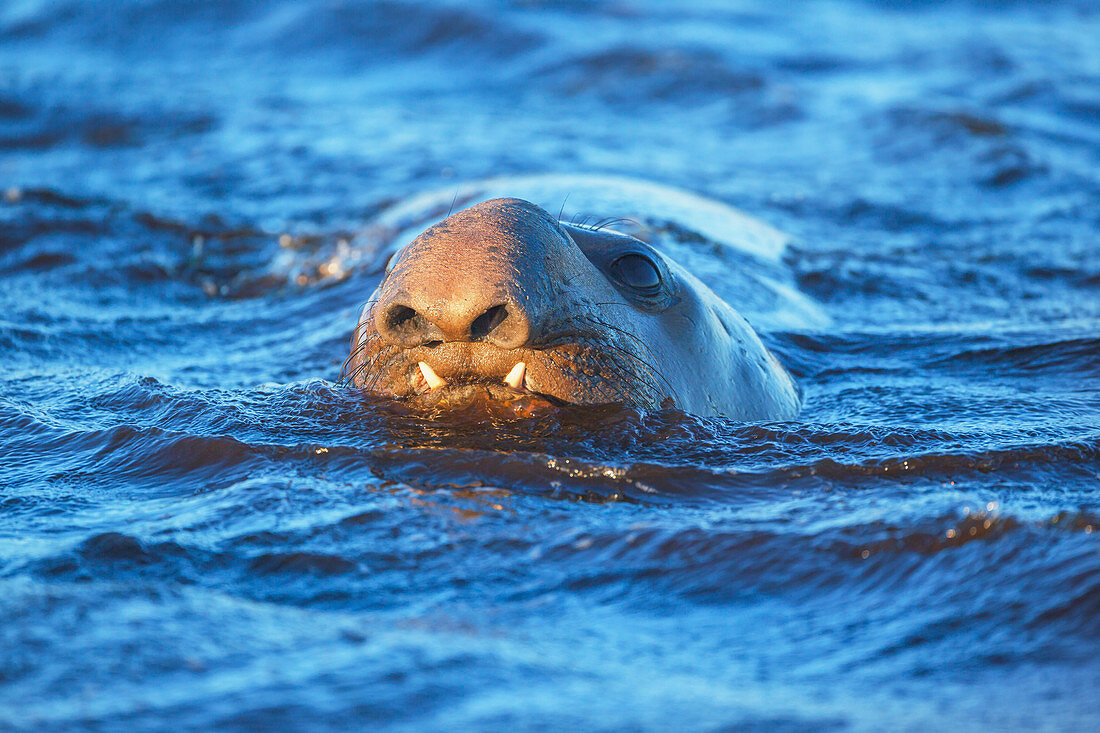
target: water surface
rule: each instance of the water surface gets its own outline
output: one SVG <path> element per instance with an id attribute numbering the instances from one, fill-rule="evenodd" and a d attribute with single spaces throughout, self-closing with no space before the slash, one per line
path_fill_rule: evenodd
<path id="1" fill-rule="evenodd" d="M 1091 2 L 605 2 L 426 2 L 23 0 L 0 5 L 0 628 L 0 727 L 18 730 L 104 729 L 530 729 L 875 730 L 979 725 L 993 729 L 1087 729 L 1100 711 L 1100 78 L 1100 14 Z M 739 207 L 795 237 L 780 266 L 828 320 L 781 323 L 766 336 L 805 390 L 803 415 L 792 423 L 751 424 L 671 413 L 589 410 L 486 425 L 461 415 L 430 422 L 336 384 L 348 339 L 373 277 L 355 245 L 388 208 L 418 194 L 481 179 L 533 173 L 610 174 L 675 186 Z M 708 240 L 695 241 L 694 260 L 713 280 L 736 267 Z"/>

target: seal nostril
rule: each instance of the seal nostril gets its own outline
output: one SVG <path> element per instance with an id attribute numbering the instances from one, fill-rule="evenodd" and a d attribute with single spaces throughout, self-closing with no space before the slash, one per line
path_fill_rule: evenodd
<path id="1" fill-rule="evenodd" d="M 395 305 L 386 312 L 386 325 L 392 333 L 402 336 L 413 336 L 423 333 L 426 329 L 427 324 L 422 316 L 415 309 L 401 305 Z"/>
<path id="2" fill-rule="evenodd" d="M 508 318 L 509 314 L 505 305 L 501 304 L 490 308 L 473 321 L 470 328 L 470 336 L 473 341 L 483 340 Z"/>

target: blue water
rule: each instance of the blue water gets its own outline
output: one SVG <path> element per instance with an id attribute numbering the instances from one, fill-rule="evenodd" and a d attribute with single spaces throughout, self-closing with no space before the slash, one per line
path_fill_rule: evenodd
<path id="1" fill-rule="evenodd" d="M 1100 709 L 1100 9 L 1092 2 L 933 1 L 447 2 L 9 0 L 0 4 L 0 729 L 22 730 L 629 729 L 760 730 L 1090 729 Z M 374 221 L 413 195 L 492 177 L 535 173 L 610 174 L 677 187 L 733 205 L 795 237 L 781 261 L 787 277 L 828 319 L 773 328 L 764 336 L 804 389 L 803 415 L 789 423 L 751 424 L 672 413 L 582 410 L 512 422 L 428 421 L 337 383 L 355 319 L 375 280 L 359 246 Z M 696 260 L 721 273 L 720 249 L 698 240 Z"/>

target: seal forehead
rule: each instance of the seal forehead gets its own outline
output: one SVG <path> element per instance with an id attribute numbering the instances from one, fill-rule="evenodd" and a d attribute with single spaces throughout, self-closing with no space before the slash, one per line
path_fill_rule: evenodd
<path id="1" fill-rule="evenodd" d="M 474 237 L 483 242 L 504 241 L 537 240 L 548 235 L 561 236 L 561 231 L 556 222 L 546 211 L 534 204 L 520 199 L 492 199 L 455 213 L 424 232 L 414 241 L 436 245 L 443 241 L 457 237 Z"/>

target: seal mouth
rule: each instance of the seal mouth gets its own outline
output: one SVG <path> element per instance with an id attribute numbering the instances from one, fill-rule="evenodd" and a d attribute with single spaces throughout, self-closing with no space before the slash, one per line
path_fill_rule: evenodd
<path id="1" fill-rule="evenodd" d="M 461 404 L 468 401 L 482 399 L 504 403 L 525 400 L 554 405 L 575 404 L 614 404 L 643 405 L 653 401 L 654 386 L 633 365 L 632 359 L 612 344 L 571 341 L 541 348 L 502 349 L 485 342 L 444 342 L 405 349 L 386 344 L 375 333 L 369 333 L 360 345 L 360 366 L 347 376 L 347 380 L 374 394 L 426 406 Z"/>
<path id="2" fill-rule="evenodd" d="M 420 374 L 412 379 L 416 394 L 408 399 L 421 405 L 457 405 L 486 400 L 502 403 L 511 403 L 519 401 L 561 405 L 567 402 L 551 395 L 543 393 L 531 388 L 526 381 L 526 362 L 519 361 L 501 380 L 487 377 L 449 381 L 438 375 L 426 361 L 418 361 L 417 366 Z"/>
<path id="3" fill-rule="evenodd" d="M 429 391 L 444 390 L 450 386 L 447 380 L 439 376 L 426 361 L 418 361 L 418 366 L 423 383 Z M 531 392 L 525 385 L 526 367 L 526 362 L 518 361 L 515 365 L 501 381 L 512 390 L 518 392 Z M 479 381 L 496 386 L 496 384 L 485 380 L 474 380 Z"/>
<path id="4" fill-rule="evenodd" d="M 503 379 L 487 378 L 450 382 L 439 376 L 426 361 L 417 363 L 419 378 L 412 379 L 417 393 L 406 400 L 411 404 L 421 408 L 455 408 L 481 405 L 490 407 L 503 406 L 511 410 L 514 414 L 530 416 L 543 410 L 564 405 L 568 403 L 553 396 L 530 389 L 525 385 L 526 362 L 518 362 Z"/>

